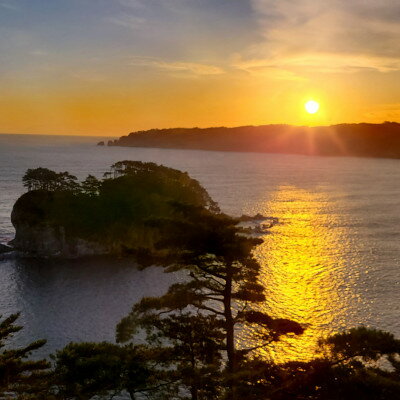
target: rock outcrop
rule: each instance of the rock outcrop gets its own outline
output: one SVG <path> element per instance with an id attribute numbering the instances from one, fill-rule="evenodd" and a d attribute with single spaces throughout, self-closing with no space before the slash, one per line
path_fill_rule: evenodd
<path id="1" fill-rule="evenodd" d="M 34 182 L 27 182 L 28 192 L 22 195 L 14 205 L 11 220 L 17 232 L 11 246 L 18 252 L 29 256 L 71 258 L 108 255 L 115 256 L 129 255 L 138 258 L 148 259 L 166 254 L 170 251 L 159 247 L 176 245 L 169 244 L 171 233 L 178 224 L 186 223 L 193 217 L 189 211 L 209 213 L 218 211 L 218 207 L 203 187 L 186 173 L 152 163 L 144 163 L 137 161 L 122 161 L 113 165 L 106 178 L 100 181 L 90 176 L 80 184 L 74 179 L 70 179 L 69 185 L 49 185 L 47 181 L 54 174 L 59 181 L 69 173 L 37 174 L 37 170 L 28 171 L 36 178 Z"/>
<path id="2" fill-rule="evenodd" d="M 15 223 L 16 233 L 15 239 L 12 242 L 13 248 L 18 251 L 27 256 L 40 257 L 46 257 L 75 258 L 88 256 L 105 255 L 110 254 L 113 250 L 98 243 L 88 241 L 78 237 L 66 237 L 64 227 L 55 227 L 47 225 L 33 226 L 26 224 L 21 224 Z"/>
<path id="3" fill-rule="evenodd" d="M 8 253 L 13 251 L 14 249 L 11 247 L 0 243 L 0 254 Z"/>
<path id="4" fill-rule="evenodd" d="M 15 238 L 10 243 L 15 251 L 17 251 L 26 256 L 39 257 L 49 257 L 72 258 L 110 254 L 113 251 L 108 246 L 83 238 L 78 235 L 67 235 L 64 227 L 56 223 L 49 212 L 49 210 L 57 201 L 51 192 L 39 191 L 33 191 L 25 194 L 18 199 L 13 208 L 11 216 L 11 220 L 16 230 Z"/>

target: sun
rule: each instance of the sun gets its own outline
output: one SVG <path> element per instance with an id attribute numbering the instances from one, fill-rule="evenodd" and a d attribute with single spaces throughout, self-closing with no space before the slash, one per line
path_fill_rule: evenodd
<path id="1" fill-rule="evenodd" d="M 319 103 L 313 100 L 312 100 L 305 102 L 305 107 L 306 111 L 310 114 L 314 114 L 317 113 L 320 107 Z"/>

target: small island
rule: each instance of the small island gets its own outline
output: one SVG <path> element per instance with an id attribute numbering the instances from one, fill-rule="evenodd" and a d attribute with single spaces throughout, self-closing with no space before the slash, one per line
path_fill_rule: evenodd
<path id="1" fill-rule="evenodd" d="M 219 214 L 219 208 L 199 182 L 191 178 L 187 173 L 153 163 L 146 163 L 138 161 L 123 161 L 113 164 L 101 180 L 91 175 L 81 182 L 74 176 L 67 172 L 60 173 L 44 168 L 29 169 L 23 178 L 23 182 L 28 191 L 17 200 L 12 211 L 11 219 L 16 231 L 15 239 L 10 243 L 14 249 L 25 255 L 40 257 L 57 257 L 70 258 L 87 256 L 106 255 L 122 256 L 127 255 L 144 256 L 157 253 L 159 243 L 167 239 L 174 228 L 202 213 Z"/>
<path id="2" fill-rule="evenodd" d="M 400 158 L 400 124 L 395 122 L 387 122 L 380 124 L 362 123 L 312 127 L 284 125 L 246 126 L 230 128 L 225 127 L 203 128 L 190 128 L 156 129 L 133 132 L 128 135 L 112 141 L 108 141 L 108 146 L 145 147 L 219 151 L 274 153 L 326 156 L 348 156 L 359 157 Z"/>

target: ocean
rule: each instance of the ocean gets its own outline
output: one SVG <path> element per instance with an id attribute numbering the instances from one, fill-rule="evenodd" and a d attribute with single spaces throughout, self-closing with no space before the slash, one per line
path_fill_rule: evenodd
<path id="1" fill-rule="evenodd" d="M 264 242 L 256 251 L 262 266 L 261 280 L 266 288 L 267 301 L 261 307 L 272 315 L 293 319 L 308 327 L 301 338 L 290 338 L 261 353 L 277 361 L 308 359 L 314 355 L 318 338 L 351 327 L 362 325 L 387 330 L 400 337 L 400 184 L 400 160 L 359 158 L 312 157 L 292 155 L 217 152 L 140 148 L 100 147 L 95 144 L 105 138 L 68 136 L 0 135 L 0 243 L 13 239 L 14 231 L 10 218 L 13 204 L 24 191 L 21 180 L 26 169 L 40 166 L 71 173 L 83 178 L 90 174 L 100 177 L 112 163 L 121 160 L 149 161 L 186 171 L 206 188 L 224 212 L 235 215 L 260 213 L 279 218 L 279 223 L 263 236 Z M 16 344 L 24 344 L 43 337 L 49 341 L 38 355 L 49 355 L 71 341 L 114 341 L 116 324 L 142 296 L 163 294 L 171 283 L 183 277 L 164 273 L 158 267 L 140 271 L 128 260 L 78 261 L 13 259 L 4 257 L 0 261 L 0 315 L 21 311 L 20 323 L 25 327 L 13 339 Z M 250 330 L 239 333 L 238 341 L 252 341 Z"/>

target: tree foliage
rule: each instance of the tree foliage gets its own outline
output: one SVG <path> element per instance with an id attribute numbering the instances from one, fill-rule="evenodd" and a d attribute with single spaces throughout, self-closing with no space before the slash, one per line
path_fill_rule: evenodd
<path id="1" fill-rule="evenodd" d="M 240 376 L 239 389 L 240 396 L 252 400 L 267 398 L 273 400 L 297 399 L 324 400 L 352 400 L 356 399 L 377 400 L 388 400 L 400 398 L 400 341 L 394 338 L 392 334 L 378 330 L 358 327 L 331 336 L 320 341 L 322 356 L 309 362 L 291 362 L 281 365 L 271 365 L 260 359 L 246 361 L 244 370 L 253 372 Z"/>
<path id="2" fill-rule="evenodd" d="M 163 245 L 177 249 L 175 259 L 171 261 L 164 271 L 169 272 L 181 271 L 186 274 L 186 281 L 172 285 L 166 294 L 160 297 L 144 298 L 138 303 L 134 305 L 129 315 L 121 321 L 117 328 L 117 339 L 122 342 L 134 340 L 139 331 L 149 331 L 149 320 L 152 325 L 168 323 L 182 313 L 188 313 L 194 318 L 213 318 L 214 323 L 207 324 L 220 339 L 216 344 L 225 362 L 219 370 L 224 375 L 224 392 L 227 399 L 237 398 L 235 394 L 237 373 L 240 373 L 241 363 L 256 348 L 268 346 L 271 342 L 279 340 L 282 335 L 301 335 L 305 329 L 297 322 L 272 317 L 262 312 L 257 306 L 265 300 L 264 287 L 258 282 L 260 266 L 252 253 L 261 240 L 242 234 L 237 225 L 237 220 L 221 214 L 207 213 L 192 209 L 192 218 L 176 225 L 168 239 Z M 235 337 L 238 331 L 251 324 L 258 343 L 256 347 L 238 347 Z M 166 341 L 170 339 L 165 335 Z"/>
<path id="3" fill-rule="evenodd" d="M 79 191 L 79 186 L 77 182 L 77 176 L 72 175 L 68 172 L 62 172 L 58 173 L 49 169 L 40 167 L 35 169 L 28 169 L 22 178 L 23 184 L 29 191 L 34 190 L 57 191 L 64 191 L 75 192 Z"/>
<path id="4" fill-rule="evenodd" d="M 103 244 L 114 253 L 131 254 L 154 253 L 158 242 L 169 236 L 169 228 L 183 219 L 191 219 L 191 214 L 180 211 L 185 207 L 194 207 L 210 213 L 218 211 L 218 207 L 203 187 L 186 173 L 152 163 L 145 163 L 137 161 L 122 161 L 111 166 L 111 178 L 100 180 L 90 174 L 83 182 L 78 183 L 75 177 L 66 172 L 58 173 L 42 168 L 27 171 L 23 179 L 24 183 L 30 191 L 17 200 L 12 213 L 12 221 L 14 225 L 40 225 L 61 228 L 67 237 L 76 237 Z"/>
<path id="5" fill-rule="evenodd" d="M 100 190 L 101 186 L 101 181 L 99 180 L 94 176 L 89 174 L 85 180 L 81 182 L 81 187 L 82 193 L 91 196 L 95 196 L 99 195 Z"/>
<path id="6" fill-rule="evenodd" d="M 133 400 L 135 397 L 135 393 L 144 389 L 152 382 L 140 348 L 134 348 L 130 346 L 120 346 L 106 342 L 100 343 L 71 343 L 61 350 L 53 357 L 55 362 L 54 380 L 59 398 L 68 399 L 74 398 L 84 400 L 88 400 L 95 396 L 117 395 L 125 391 L 129 392 Z"/>
<path id="7" fill-rule="evenodd" d="M 48 379 L 50 375 L 50 364 L 45 360 L 33 361 L 28 359 L 32 352 L 42 347 L 47 342 L 44 340 L 38 340 L 24 347 L 14 349 L 7 346 L 7 342 L 11 339 L 14 334 L 20 331 L 22 327 L 15 324 L 20 314 L 13 314 L 8 317 L 1 319 L 0 324 L 0 396 L 4 396 L 8 392 L 15 393 L 19 399 L 50 399 Z"/>

